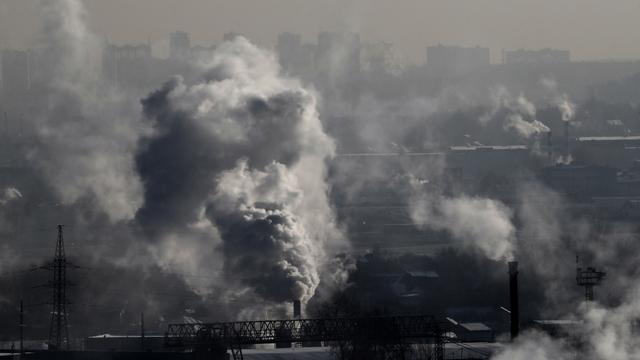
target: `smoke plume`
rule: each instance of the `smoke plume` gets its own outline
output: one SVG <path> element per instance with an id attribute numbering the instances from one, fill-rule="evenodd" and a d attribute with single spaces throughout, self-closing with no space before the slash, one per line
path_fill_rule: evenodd
<path id="1" fill-rule="evenodd" d="M 515 97 L 510 94 L 506 87 L 502 86 L 494 87 L 491 93 L 491 109 L 479 119 L 481 123 L 486 124 L 493 121 L 499 121 L 502 125 L 503 129 L 507 131 L 514 131 L 523 138 L 529 138 L 537 134 L 548 132 L 549 128 L 544 124 L 536 119 L 536 109 L 533 103 L 528 100 L 521 94 Z"/>
<path id="2" fill-rule="evenodd" d="M 555 105 L 560 112 L 563 121 L 571 121 L 575 116 L 576 109 L 576 105 L 570 100 L 567 94 L 560 93 L 557 82 L 555 80 L 548 78 L 543 78 L 540 82 L 551 98 L 551 102 Z"/>
<path id="3" fill-rule="evenodd" d="M 232 42 L 221 45 L 203 71 L 201 79 L 190 85 L 178 76 L 143 100 L 144 113 L 153 126 L 153 134 L 142 139 L 136 162 L 145 190 L 144 205 L 135 217 L 150 236 L 161 239 L 169 234 L 196 228 L 208 228 L 210 241 L 199 243 L 203 254 L 219 247 L 223 259 L 225 276 L 239 278 L 241 284 L 265 299 L 275 301 L 310 298 L 318 285 L 322 265 L 331 252 L 344 245 L 327 199 L 325 161 L 333 155 L 334 143 L 324 132 L 318 117 L 314 95 L 300 86 L 299 82 L 281 77 L 273 56 L 239 37 Z M 200 259 L 204 268 L 207 259 Z"/>
<path id="4" fill-rule="evenodd" d="M 28 158 L 37 168 L 41 169 L 65 204 L 71 204 L 85 198 L 94 199 L 98 207 L 109 216 L 112 221 L 131 219 L 142 202 L 141 185 L 133 168 L 133 156 L 138 136 L 144 130 L 138 120 L 139 107 L 124 94 L 104 85 L 99 78 L 101 49 L 97 40 L 85 26 L 85 11 L 79 0 L 58 0 L 54 1 L 42 1 L 43 37 L 43 53 L 46 57 L 42 78 L 47 91 L 43 98 L 38 101 L 39 112 L 32 125 L 36 132 L 37 143 Z"/>
<path id="5" fill-rule="evenodd" d="M 412 221 L 419 227 L 437 230 L 444 230 L 451 234 L 455 239 L 462 242 L 463 246 L 473 251 L 477 251 L 493 260 L 503 260 L 508 261 L 512 259 L 515 246 L 515 227 L 512 222 L 513 212 L 510 208 L 499 201 L 487 198 L 466 196 L 452 197 L 431 194 L 421 191 L 414 181 L 414 193 L 409 200 L 409 208 Z"/>

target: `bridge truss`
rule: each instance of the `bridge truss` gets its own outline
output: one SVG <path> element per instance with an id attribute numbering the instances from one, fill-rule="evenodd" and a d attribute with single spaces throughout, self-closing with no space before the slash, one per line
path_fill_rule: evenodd
<path id="1" fill-rule="evenodd" d="M 396 316 L 390 317 L 340 318 L 277 320 L 182 324 L 170 324 L 165 335 L 166 347 L 189 349 L 193 350 L 204 349 L 211 351 L 215 348 L 224 350 L 230 349 L 235 360 L 242 360 L 242 347 L 246 345 L 275 343 L 280 344 L 323 342 L 345 342 L 365 339 L 369 343 L 385 347 L 400 346 L 411 341 L 429 340 L 434 346 L 434 358 L 440 360 L 444 358 L 444 346 L 450 326 L 448 322 L 437 321 L 433 316 Z"/>

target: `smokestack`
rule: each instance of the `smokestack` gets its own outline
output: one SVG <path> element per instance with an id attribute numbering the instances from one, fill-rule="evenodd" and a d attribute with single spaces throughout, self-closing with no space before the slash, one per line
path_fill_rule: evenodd
<path id="1" fill-rule="evenodd" d="M 300 319 L 301 317 L 301 304 L 300 300 L 294 300 L 293 303 L 293 315 L 294 319 Z"/>
<path id="2" fill-rule="evenodd" d="M 570 153 L 569 132 L 569 128 L 570 124 L 569 121 L 565 121 L 564 124 L 564 147 L 565 145 L 564 152 L 564 156 L 565 162 L 568 162 L 569 157 Z"/>
<path id="3" fill-rule="evenodd" d="M 509 269 L 510 302 L 510 325 L 511 339 L 512 341 L 518 336 L 519 332 L 519 309 L 518 286 L 518 263 L 514 261 L 508 263 Z"/>
<path id="4" fill-rule="evenodd" d="M 552 133 L 553 132 L 549 131 L 547 133 L 547 146 L 548 158 L 548 162 L 551 166 L 552 164 L 553 157 L 552 142 Z"/>

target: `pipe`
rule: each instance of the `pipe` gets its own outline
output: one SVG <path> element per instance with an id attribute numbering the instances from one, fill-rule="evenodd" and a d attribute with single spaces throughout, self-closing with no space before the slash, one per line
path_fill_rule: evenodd
<path id="1" fill-rule="evenodd" d="M 569 162 L 570 150 L 570 146 L 569 129 L 570 125 L 569 121 L 565 121 L 564 124 L 564 147 L 565 145 L 564 152 L 564 160 L 567 164 Z"/>
<path id="2" fill-rule="evenodd" d="M 553 162 L 553 152 L 552 145 L 553 147 L 552 140 L 552 133 L 553 132 L 549 131 L 547 133 L 547 149 L 548 161 L 549 165 L 553 165 L 552 160 Z"/>
<path id="3" fill-rule="evenodd" d="M 516 261 L 508 262 L 509 270 L 509 276 L 510 298 L 510 327 L 511 339 L 512 341 L 518 336 L 519 332 L 519 308 L 518 285 L 518 264 Z"/>
<path id="4" fill-rule="evenodd" d="M 298 319 L 301 318 L 301 304 L 300 300 L 294 300 L 293 305 L 293 315 L 294 319 Z"/>

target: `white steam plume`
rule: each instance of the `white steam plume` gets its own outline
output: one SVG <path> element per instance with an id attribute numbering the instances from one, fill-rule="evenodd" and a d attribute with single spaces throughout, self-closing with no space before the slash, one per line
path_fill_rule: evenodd
<path id="1" fill-rule="evenodd" d="M 504 130 L 513 130 L 520 136 L 524 138 L 529 138 L 538 134 L 548 132 L 549 128 L 543 123 L 536 119 L 536 109 L 534 105 L 521 94 L 516 97 L 510 94 L 506 87 L 499 86 L 492 89 L 491 96 L 491 109 L 479 119 L 482 124 L 486 124 L 492 121 L 500 121 Z"/>
<path id="2" fill-rule="evenodd" d="M 121 92 L 116 92 L 99 80 L 101 48 L 98 41 L 85 25 L 85 11 L 80 0 L 47 0 L 41 2 L 42 18 L 44 22 L 41 55 L 46 61 L 48 72 L 43 73 L 44 86 L 48 89 L 43 98 L 35 98 L 38 111 L 33 125 L 38 139 L 38 144 L 30 155 L 30 161 L 45 174 L 66 205 L 84 198 L 94 199 L 97 206 L 109 216 L 112 221 L 131 219 L 142 202 L 142 188 L 133 166 L 133 155 L 139 135 L 144 131 L 138 119 L 139 105 Z"/>
<path id="3" fill-rule="evenodd" d="M 544 78 L 539 81 L 545 89 L 550 95 L 552 99 L 552 101 L 560 112 L 564 122 L 573 120 L 575 116 L 576 106 L 569 98 L 567 94 L 561 94 L 558 89 L 558 85 L 556 81 L 552 79 L 548 78 Z"/>
<path id="4" fill-rule="evenodd" d="M 640 357 L 640 342 L 637 338 L 637 322 L 640 316 L 640 286 L 637 267 L 638 257 L 634 249 L 635 236 L 627 237 L 616 235 L 616 231 L 626 231 L 630 229 L 611 229 L 601 234 L 605 241 L 596 236 L 590 220 L 585 220 L 571 216 L 564 198 L 539 184 L 524 184 L 519 190 L 520 208 L 518 212 L 518 222 L 522 224 L 518 245 L 520 266 L 544 284 L 545 301 L 541 316 L 575 320 L 577 325 L 564 336 L 551 337 L 542 333 L 528 331 L 521 334 L 517 340 L 494 355 L 492 359 L 557 359 L 566 360 L 579 358 L 594 359 L 635 359 Z M 580 248 L 594 254 L 596 263 L 603 267 L 609 275 L 596 292 L 602 300 L 613 297 L 612 306 L 594 302 L 576 307 L 581 291 L 574 285 L 568 288 L 569 284 L 575 284 L 575 270 L 571 265 L 576 250 Z"/>
<path id="5" fill-rule="evenodd" d="M 486 198 L 462 196 L 453 198 L 439 195 L 430 195 L 414 190 L 415 194 L 409 199 L 410 215 L 414 223 L 420 227 L 447 231 L 457 240 L 461 241 L 465 247 L 479 252 L 491 259 L 509 261 L 513 259 L 516 236 L 515 228 L 512 222 L 513 214 L 512 210 L 499 201 Z"/>

